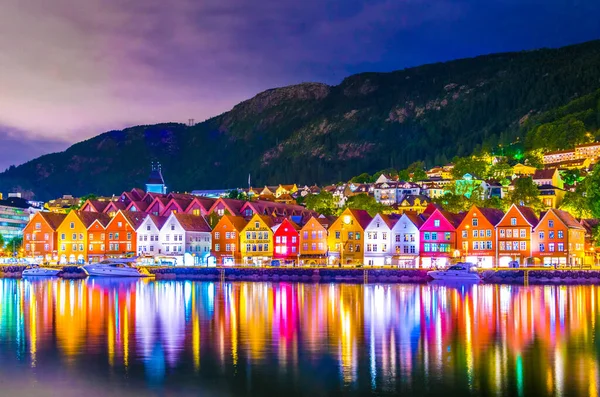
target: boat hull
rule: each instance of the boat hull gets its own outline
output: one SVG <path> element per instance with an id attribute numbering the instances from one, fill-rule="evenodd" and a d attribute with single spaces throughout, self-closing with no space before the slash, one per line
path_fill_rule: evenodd
<path id="1" fill-rule="evenodd" d="M 30 269 L 25 269 L 22 273 L 22 277 L 54 277 L 59 275 L 57 274 L 61 271 L 60 269 L 42 268 L 34 268 Z"/>
<path id="2" fill-rule="evenodd" d="M 82 267 L 85 269 L 89 276 L 102 277 L 148 277 L 149 275 L 145 274 L 134 268 L 123 268 L 104 266 L 91 265 L 87 265 Z"/>
<path id="3" fill-rule="evenodd" d="M 441 271 L 431 271 L 427 273 L 433 280 L 456 281 L 480 281 L 482 280 L 478 273 L 470 272 L 463 272 Z"/>

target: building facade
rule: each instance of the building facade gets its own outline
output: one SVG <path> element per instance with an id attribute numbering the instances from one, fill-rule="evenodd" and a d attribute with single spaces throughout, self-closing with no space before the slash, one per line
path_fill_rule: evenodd
<path id="1" fill-rule="evenodd" d="M 397 216 L 392 217 L 380 214 L 377 214 L 367 226 L 365 230 L 364 247 L 363 246 L 364 256 L 364 261 L 366 266 L 378 266 L 391 265 L 393 253 L 392 236 L 392 228 L 398 220 Z"/>
<path id="2" fill-rule="evenodd" d="M 404 213 L 400 218 L 393 226 L 391 230 L 392 236 L 392 249 L 393 257 L 392 264 L 402 267 L 419 267 L 420 237 L 419 229 L 424 223 L 425 217 L 412 213 Z"/>
<path id="3" fill-rule="evenodd" d="M 212 231 L 212 255 L 214 256 L 216 265 L 221 266 L 230 266 L 242 264 L 242 259 L 240 239 L 242 232 L 247 224 L 247 222 L 242 216 L 223 215 Z"/>
<path id="4" fill-rule="evenodd" d="M 328 246 L 327 242 L 328 232 L 327 230 L 331 222 L 328 218 L 319 218 L 311 216 L 301 229 L 299 233 L 300 243 L 300 259 L 302 264 L 311 265 L 320 265 L 327 264 L 327 258 Z"/>
<path id="5" fill-rule="evenodd" d="M 42 262 L 58 261 L 58 250 L 57 246 L 58 242 L 57 230 L 59 226 L 65 218 L 67 214 L 47 212 L 37 212 L 26 226 L 23 232 L 23 240 L 24 254 L 27 256 Z"/>
<path id="6" fill-rule="evenodd" d="M 495 227 L 500 221 L 504 214 L 501 210 L 492 208 L 481 208 L 474 205 L 468 212 L 463 220 L 457 229 L 458 246 L 461 251 L 461 256 L 466 262 L 470 262 L 475 264 L 482 268 L 491 268 L 495 266 L 497 262 L 496 250 L 497 248 Z"/>
<path id="7" fill-rule="evenodd" d="M 365 229 L 373 218 L 365 210 L 360 210 L 346 209 L 332 224 L 329 229 L 328 240 L 328 247 L 329 263 L 332 265 L 349 265 L 364 264 L 364 259 L 363 247 L 364 245 L 364 233 Z"/>
<path id="8" fill-rule="evenodd" d="M 521 264 L 525 264 L 533 261 L 532 249 L 531 242 L 533 230 L 537 225 L 539 221 L 534 211 L 530 207 L 518 206 L 513 204 L 505 214 L 496 227 L 498 246 L 498 266 L 503 267 L 507 267 L 511 261 L 515 261 Z"/>
<path id="9" fill-rule="evenodd" d="M 536 263 L 547 265 L 555 265 L 582 266 L 585 255 L 585 228 L 578 222 L 571 215 L 565 211 L 554 209 L 549 209 L 541 218 L 533 230 L 532 248 Z"/>
<path id="10" fill-rule="evenodd" d="M 423 224 L 420 229 L 420 245 L 421 265 L 426 268 L 433 267 L 442 267 L 447 265 L 453 257 L 458 257 L 459 253 L 455 252 L 457 249 L 457 241 L 456 230 L 465 215 L 454 214 L 438 209 L 436 209 Z"/>
<path id="11" fill-rule="evenodd" d="M 269 264 L 273 256 L 273 232 L 271 228 L 274 226 L 273 218 L 268 216 L 255 214 L 248 222 L 244 228 L 240 237 L 241 253 L 242 259 L 244 264 L 249 265 L 261 266 Z"/>
<path id="12" fill-rule="evenodd" d="M 300 227 L 292 221 L 288 219 L 284 219 L 282 222 L 272 227 L 274 243 L 274 252 L 273 259 L 279 260 L 285 263 L 296 265 L 300 262 L 299 235 Z"/>

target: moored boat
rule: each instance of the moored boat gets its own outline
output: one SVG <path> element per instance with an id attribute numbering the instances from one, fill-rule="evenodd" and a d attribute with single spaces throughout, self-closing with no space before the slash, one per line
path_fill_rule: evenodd
<path id="1" fill-rule="evenodd" d="M 145 269 L 136 267 L 128 261 L 110 260 L 83 266 L 86 272 L 91 276 L 116 277 L 148 277 L 152 275 Z"/>
<path id="2" fill-rule="evenodd" d="M 61 269 L 59 268 L 42 267 L 38 265 L 33 265 L 22 271 L 22 277 L 48 277 L 57 276 Z"/>
<path id="3" fill-rule="evenodd" d="M 476 265 L 469 263 L 458 263 L 447 268 L 448 269 L 429 271 L 427 274 L 435 280 L 458 281 L 478 281 L 483 280 L 479 274 L 476 270 Z"/>

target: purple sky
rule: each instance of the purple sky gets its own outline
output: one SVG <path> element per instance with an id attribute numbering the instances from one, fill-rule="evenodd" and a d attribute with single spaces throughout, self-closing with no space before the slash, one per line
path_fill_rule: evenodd
<path id="1" fill-rule="evenodd" d="M 200 121 L 223 112 L 264 89 L 307 81 L 318 81 L 335 84 L 348 75 L 364 71 L 388 71 L 421 64 L 495 52 L 559 46 L 600 38 L 600 1 L 592 0 L 184 0 L 3 0 L 0 9 L 0 170 L 42 154 L 66 148 L 68 144 L 111 130 L 133 125 L 172 121 L 185 122 L 190 118 Z"/>

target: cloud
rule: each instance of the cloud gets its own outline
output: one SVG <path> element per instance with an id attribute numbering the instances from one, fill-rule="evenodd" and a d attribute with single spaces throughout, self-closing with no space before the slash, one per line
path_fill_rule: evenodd
<path id="1" fill-rule="evenodd" d="M 504 49 L 519 49 L 519 37 L 531 37 L 517 24 L 539 8 L 539 0 L 491 0 L 486 3 L 470 0 L 174 0 L 3 0 L 0 15 L 0 124 L 19 131 L 32 142 L 77 141 L 107 130 L 133 125 L 172 121 L 202 120 L 220 113 L 264 89 L 306 81 L 338 82 L 348 74 L 369 70 L 391 70 L 420 63 Z M 561 11 L 558 15 L 568 15 L 567 9 L 579 10 L 577 26 L 588 26 L 587 34 L 598 30 L 593 11 L 599 8 L 591 3 L 583 7 L 569 6 L 569 0 L 544 1 L 544 9 Z M 498 9 L 511 17 L 511 26 L 494 31 Z M 552 43 L 552 38 L 537 24 L 529 29 L 538 32 L 539 40 L 528 45 Z M 512 41 L 504 40 L 510 33 Z M 494 46 L 484 46 L 489 40 Z"/>

